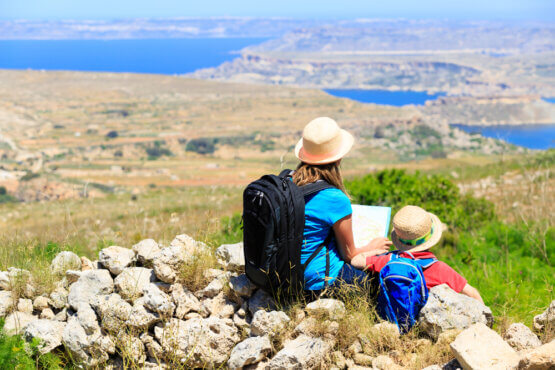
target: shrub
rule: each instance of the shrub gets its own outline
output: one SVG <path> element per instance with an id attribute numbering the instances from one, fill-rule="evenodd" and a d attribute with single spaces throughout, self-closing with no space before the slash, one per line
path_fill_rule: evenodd
<path id="1" fill-rule="evenodd" d="M 195 152 L 199 154 L 210 154 L 214 153 L 215 149 L 215 144 L 214 139 L 210 138 L 199 138 L 197 139 L 193 139 L 188 142 L 186 146 L 186 151 Z"/>
<path id="2" fill-rule="evenodd" d="M 162 156 L 171 156 L 174 154 L 167 148 L 163 147 L 161 142 L 157 141 L 156 141 L 153 146 L 147 147 L 145 149 L 146 152 L 149 160 L 155 160 L 161 157 Z"/>
<path id="3" fill-rule="evenodd" d="M 106 135 L 107 138 L 117 138 L 119 135 L 117 131 L 113 130 L 111 131 L 109 131 Z"/>
<path id="4" fill-rule="evenodd" d="M 467 195 L 461 195 L 456 185 L 447 178 L 439 175 L 428 175 L 417 172 L 412 175 L 403 170 L 392 169 L 394 170 L 385 170 L 346 182 L 347 189 L 353 199 L 353 203 L 392 207 L 392 211 L 395 212 L 405 205 L 417 205 L 437 215 L 443 222 L 456 230 L 466 230 L 481 225 L 495 218 L 492 204 L 484 199 L 477 199 Z"/>
<path id="5" fill-rule="evenodd" d="M 26 171 L 28 172 L 19 180 L 24 181 L 29 181 L 33 179 L 38 178 L 40 175 L 38 173 L 34 173 L 30 171 Z"/>

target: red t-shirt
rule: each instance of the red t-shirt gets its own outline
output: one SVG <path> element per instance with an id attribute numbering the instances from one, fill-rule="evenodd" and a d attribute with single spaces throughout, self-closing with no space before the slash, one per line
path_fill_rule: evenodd
<path id="1" fill-rule="evenodd" d="M 438 261 L 423 271 L 427 287 L 431 288 L 438 285 L 446 284 L 459 294 L 462 290 L 467 283 L 466 279 L 444 262 Z M 373 272 L 379 272 L 386 264 L 390 259 L 390 255 L 379 255 L 377 256 L 366 257 L 366 269 Z M 411 254 L 417 259 L 436 258 L 434 254 L 430 252 L 425 251 L 423 252 L 415 252 Z M 405 257 L 409 258 L 411 257 L 405 254 Z"/>

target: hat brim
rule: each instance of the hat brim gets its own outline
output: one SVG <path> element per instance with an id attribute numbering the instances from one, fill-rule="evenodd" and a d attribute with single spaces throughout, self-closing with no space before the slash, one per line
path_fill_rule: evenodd
<path id="1" fill-rule="evenodd" d="M 337 161 L 344 157 L 351 149 L 354 143 L 354 137 L 350 133 L 343 129 L 340 129 L 340 133 L 342 137 L 341 146 L 333 154 L 326 156 L 320 156 L 317 158 L 314 157 L 305 152 L 303 145 L 303 141 L 302 137 L 296 145 L 295 150 L 295 156 L 301 161 L 308 164 L 318 165 L 332 163 Z"/>
<path id="2" fill-rule="evenodd" d="M 395 230 L 392 231 L 391 236 L 391 240 L 394 245 L 398 250 L 411 252 L 415 252 L 424 251 L 429 249 L 436 245 L 440 240 L 442 236 L 443 230 L 442 223 L 436 215 L 429 213 L 432 219 L 432 224 L 434 232 L 431 238 L 427 241 L 421 245 L 415 246 L 401 242 L 395 232 Z"/>

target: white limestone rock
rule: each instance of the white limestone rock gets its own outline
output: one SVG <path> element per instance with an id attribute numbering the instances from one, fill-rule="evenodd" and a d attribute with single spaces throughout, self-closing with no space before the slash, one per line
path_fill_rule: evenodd
<path id="1" fill-rule="evenodd" d="M 50 352 L 62 344 L 62 337 L 66 324 L 61 322 L 44 319 L 39 319 L 31 322 L 27 325 L 23 333 L 23 335 L 27 341 L 37 338 L 40 342 L 39 346 L 38 346 L 40 353 L 44 354 Z"/>
<path id="2" fill-rule="evenodd" d="M 239 343 L 232 349 L 227 365 L 231 369 L 242 369 L 248 365 L 254 365 L 265 359 L 270 354 L 272 347 L 269 338 L 265 335 L 260 337 L 250 337 Z"/>
<path id="3" fill-rule="evenodd" d="M 78 281 L 70 286 L 68 298 L 68 302 L 74 310 L 78 311 L 81 306 L 88 306 L 94 297 L 98 295 L 103 295 L 110 294 L 113 290 L 114 286 L 112 278 L 109 271 L 101 269 L 97 270 L 90 270 L 84 271 Z M 54 301 L 52 294 L 50 298 Z"/>
<path id="4" fill-rule="evenodd" d="M 329 299 L 326 298 L 322 299 L 318 299 L 306 305 L 306 310 L 309 315 L 324 315 L 328 317 L 333 320 L 337 320 L 341 318 L 345 315 L 345 307 L 344 303 L 338 300 L 334 299 Z"/>
<path id="5" fill-rule="evenodd" d="M 92 300 L 91 305 L 95 310 L 97 312 L 100 319 L 101 327 L 107 332 L 115 335 L 125 328 L 125 324 L 129 319 L 131 314 L 132 308 L 130 304 L 124 300 L 116 292 L 108 295 L 97 296 Z"/>
<path id="6" fill-rule="evenodd" d="M 514 323 L 509 326 L 504 336 L 505 341 L 513 348 L 518 351 L 535 348 L 540 346 L 543 344 L 536 335 L 525 325 L 521 323 Z"/>
<path id="7" fill-rule="evenodd" d="M 177 279 L 184 264 L 185 264 L 191 261 L 200 253 L 209 251 L 208 247 L 203 243 L 196 241 L 187 235 L 183 234 L 184 235 L 178 235 L 172 242 L 169 247 L 162 248 L 159 252 L 154 255 L 152 261 L 153 268 L 156 275 L 161 281 L 168 283 L 174 283 Z"/>
<path id="8" fill-rule="evenodd" d="M 4 317 L 9 314 L 14 306 L 14 302 L 13 298 L 12 293 L 11 291 L 0 291 L 0 318 Z"/>
<path id="9" fill-rule="evenodd" d="M 43 296 L 39 296 L 35 298 L 33 302 L 33 309 L 39 311 L 49 308 L 49 301 L 48 297 Z"/>
<path id="10" fill-rule="evenodd" d="M 162 326 L 156 326 L 154 329 L 156 339 L 159 341 L 164 351 L 174 354 L 182 361 L 187 361 L 187 367 L 220 367 L 225 363 L 231 351 L 240 338 L 237 329 L 231 320 L 221 319 L 214 317 L 210 317 L 205 319 L 195 318 L 185 321 L 173 318 L 168 321 Z"/>
<path id="11" fill-rule="evenodd" d="M 269 369 L 314 369 L 320 367 L 326 354 L 331 351 L 331 344 L 328 342 L 320 338 L 315 338 L 304 335 L 301 335 L 293 340 L 286 343 L 282 350 L 281 350 L 272 358 L 268 364 Z"/>
<path id="12" fill-rule="evenodd" d="M 255 313 L 251 322 L 251 335 L 256 336 L 263 336 L 268 335 L 273 336 L 284 329 L 284 326 L 291 320 L 284 312 L 280 311 L 272 311 L 268 312 L 260 310 Z"/>
<path id="13" fill-rule="evenodd" d="M 51 263 L 50 267 L 53 274 L 58 275 L 64 275 L 67 270 L 81 270 L 82 264 L 80 257 L 74 253 L 70 251 L 63 251 L 58 253 Z"/>
<path id="14" fill-rule="evenodd" d="M 125 299 L 131 302 L 143 295 L 143 291 L 148 284 L 157 280 L 152 269 L 140 267 L 129 267 L 124 269 L 114 280 L 114 285 L 117 292 Z"/>
<path id="15" fill-rule="evenodd" d="M 252 316 L 259 310 L 275 310 L 276 306 L 274 299 L 269 295 L 265 292 L 263 290 L 259 289 L 249 298 L 248 303 L 248 308 Z"/>
<path id="16" fill-rule="evenodd" d="M 171 286 L 171 294 L 173 301 L 176 305 L 175 316 L 179 319 L 183 319 L 190 311 L 196 312 L 201 311 L 201 304 L 194 294 L 180 284 L 176 283 Z"/>
<path id="17" fill-rule="evenodd" d="M 519 361 L 519 357 L 515 351 L 494 331 L 489 328 L 483 323 L 476 323 L 460 333 L 450 346 L 456 358 L 464 369 L 497 369 L 502 370 L 516 368 Z"/>
<path id="18" fill-rule="evenodd" d="M 546 334 L 549 336 L 555 336 L 555 299 L 550 304 L 548 308 L 541 314 L 534 317 L 534 330 L 541 331 L 546 328 L 550 328 L 551 332 Z"/>
<path id="19" fill-rule="evenodd" d="M 131 265 L 135 260 L 135 253 L 130 249 L 117 246 L 111 246 L 101 250 L 99 253 L 99 262 L 113 274 L 118 276 L 123 270 L 123 269 Z"/>
<path id="20" fill-rule="evenodd" d="M 135 252 L 138 262 L 144 265 L 148 265 L 151 264 L 154 257 L 160 250 L 158 243 L 152 239 L 147 239 L 142 241 L 132 246 L 132 250 Z"/>
<path id="21" fill-rule="evenodd" d="M 231 276 L 229 279 L 229 286 L 238 296 L 243 297 L 250 297 L 255 290 L 256 290 L 256 286 L 249 280 L 245 274 L 241 274 L 237 276 Z"/>
<path id="22" fill-rule="evenodd" d="M 171 317 L 175 309 L 175 305 L 172 301 L 170 296 L 159 289 L 157 285 L 150 283 L 143 290 L 144 297 L 143 298 L 144 306 L 150 310 L 162 316 L 167 317 Z"/>
<path id="23" fill-rule="evenodd" d="M 17 311 L 24 313 L 31 314 L 33 313 L 33 307 L 32 300 L 30 299 L 19 298 L 17 306 Z"/>
<path id="24" fill-rule="evenodd" d="M 11 335 L 21 334 L 25 329 L 29 323 L 39 318 L 30 314 L 19 312 L 13 312 L 6 317 L 4 325 L 3 330 L 6 334 Z"/>
<path id="25" fill-rule="evenodd" d="M 156 313 L 152 312 L 148 310 L 144 307 L 144 299 L 140 298 L 141 299 L 136 300 L 132 308 L 129 318 L 126 323 L 128 325 L 131 327 L 143 330 L 147 330 L 155 324 L 160 321 L 160 315 Z"/>
<path id="26" fill-rule="evenodd" d="M 436 340 L 440 333 L 452 329 L 464 329 L 469 327 L 475 323 L 483 323 L 489 326 L 493 325 L 493 316 L 490 308 L 484 305 L 478 301 L 465 295 L 457 293 L 445 284 L 431 288 L 428 301 L 421 311 L 419 318 L 419 323 L 421 330 Z"/>
<path id="27" fill-rule="evenodd" d="M 232 244 L 225 244 L 220 246 L 216 251 L 216 256 L 220 264 L 229 270 L 240 271 L 244 271 L 245 263 L 243 246 L 243 242 Z"/>
<path id="28" fill-rule="evenodd" d="M 552 341 L 539 347 L 526 351 L 519 361 L 518 368 L 521 370 L 551 370 L 555 369 L 555 338 Z"/>

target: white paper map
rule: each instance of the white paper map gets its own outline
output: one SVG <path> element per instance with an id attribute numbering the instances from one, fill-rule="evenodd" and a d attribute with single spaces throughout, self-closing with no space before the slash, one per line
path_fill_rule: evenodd
<path id="1" fill-rule="evenodd" d="M 388 235 L 391 213 L 391 208 L 388 207 L 357 205 L 352 205 L 353 214 L 352 218 L 353 232 L 355 245 L 358 249 L 368 244 L 373 239 L 377 237 L 385 237 Z"/>

